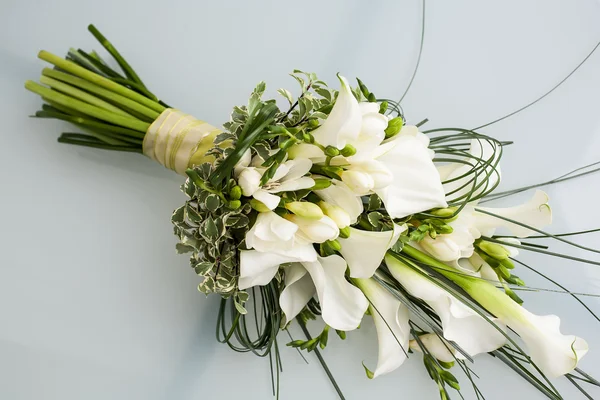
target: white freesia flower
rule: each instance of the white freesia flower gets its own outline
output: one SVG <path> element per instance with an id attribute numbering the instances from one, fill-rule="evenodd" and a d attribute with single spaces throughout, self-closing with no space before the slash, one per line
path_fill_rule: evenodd
<path id="1" fill-rule="evenodd" d="M 312 187 L 315 183 L 312 178 L 305 176 L 312 167 L 312 163 L 309 159 L 303 158 L 292 159 L 280 164 L 274 176 L 262 187 L 260 183 L 262 176 L 267 169 L 263 167 L 251 167 L 241 164 L 236 167 L 238 172 L 237 179 L 239 185 L 242 189 L 243 196 L 251 196 L 265 204 L 269 209 L 274 210 L 278 205 L 281 199 L 275 193 L 305 189 Z M 243 157 L 241 161 L 247 162 L 248 158 Z"/>
<path id="2" fill-rule="evenodd" d="M 339 233 L 339 229 L 334 221 L 326 215 L 317 220 L 299 216 L 297 215 L 290 214 L 285 217 L 298 226 L 299 230 L 297 238 L 304 240 L 309 243 L 322 243 L 328 240 L 332 240 L 338 237 Z"/>
<path id="3" fill-rule="evenodd" d="M 359 230 L 360 229 L 350 228 L 350 234 L 348 238 L 337 238 L 341 245 L 340 252 L 348 264 L 350 271 L 350 276 L 354 278 L 370 278 L 375 272 L 380 265 L 386 253 L 397 241 L 401 233 L 407 229 L 406 225 L 400 226 L 395 224 L 392 230 L 380 232 Z"/>
<path id="4" fill-rule="evenodd" d="M 445 339 L 456 343 L 471 356 L 495 350 L 506 343 L 506 337 L 496 328 L 505 329 L 504 324 L 495 318 L 485 318 L 481 316 L 446 291 L 412 268 L 391 255 L 387 255 L 385 261 L 391 274 L 410 294 L 425 301 L 436 313 L 441 319 L 443 330 L 443 335 Z M 465 357 L 458 353 L 457 358 Z"/>
<path id="5" fill-rule="evenodd" d="M 323 321 L 334 329 L 349 331 L 357 328 L 368 306 L 368 301 L 360 290 L 345 279 L 345 272 L 347 267 L 344 259 L 336 255 L 326 257 L 317 257 L 316 261 L 312 262 L 294 263 L 285 269 L 285 288 L 280 295 L 280 305 L 289 323 L 304 307 L 312 297 L 316 294 L 319 300 Z"/>
<path id="6" fill-rule="evenodd" d="M 424 251 L 441 261 L 457 266 L 456 263 L 459 259 L 471 257 L 474 251 L 473 242 L 480 237 L 479 231 L 474 228 L 474 219 L 472 206 L 466 206 L 458 215 L 456 219 L 447 223 L 454 230 L 448 234 L 438 234 L 434 239 L 427 235 L 423 240 L 421 240 L 418 244 Z"/>
<path id="7" fill-rule="evenodd" d="M 351 224 L 354 224 L 363 211 L 363 204 L 360 197 L 354 193 L 342 182 L 336 180 L 332 180 L 332 185 L 324 189 L 314 191 L 318 196 L 326 202 L 339 207 L 345 211 L 350 217 Z"/>
<path id="8" fill-rule="evenodd" d="M 381 190 L 387 187 L 393 180 L 393 175 L 384 164 L 376 160 L 366 160 L 350 164 L 342 174 L 342 181 L 355 193 L 361 196 Z"/>
<path id="9" fill-rule="evenodd" d="M 359 134 L 362 123 L 361 112 L 358 103 L 351 90 L 351 88 L 346 78 L 338 75 L 341 85 L 336 101 L 329 115 L 320 127 L 314 130 L 312 133 L 318 143 L 324 146 L 332 146 L 341 149 L 349 142 L 356 140 Z"/>
<path id="10" fill-rule="evenodd" d="M 297 238 L 298 226 L 273 212 L 259 213 L 256 221 L 252 227 L 246 234 L 246 245 L 253 250 L 241 250 L 240 255 L 240 269 L 239 288 L 244 289 L 257 285 L 264 285 L 270 282 L 277 272 L 280 264 L 289 262 L 316 261 L 317 254 L 311 244 Z"/>
<path id="11" fill-rule="evenodd" d="M 585 340 L 572 335 L 563 335 L 560 331 L 560 320 L 556 315 L 539 316 L 530 312 L 515 302 L 494 286 L 487 282 L 480 279 L 469 277 L 454 277 L 453 280 L 457 283 L 476 301 L 483 307 L 495 315 L 519 335 L 525 343 L 532 359 L 545 374 L 551 377 L 558 377 L 566 374 L 576 368 L 578 361 L 588 352 L 588 346 Z"/>
<path id="12" fill-rule="evenodd" d="M 329 203 L 325 201 L 321 201 L 318 205 L 322 210 L 324 214 L 332 219 L 336 224 L 339 229 L 347 227 L 352 223 L 350 216 L 345 210 L 338 206 L 334 204 Z"/>
<path id="13" fill-rule="evenodd" d="M 370 313 L 373 317 L 378 337 L 378 342 L 379 346 L 377 367 L 373 372 L 374 378 L 391 372 L 399 367 L 407 358 L 410 334 L 408 309 L 397 299 L 384 288 L 372 279 L 355 279 L 354 281 L 363 292 L 370 303 Z"/>
<path id="14" fill-rule="evenodd" d="M 548 204 L 548 195 L 544 192 L 537 189 L 534 195 L 528 202 L 518 206 L 505 208 L 481 207 L 477 207 L 478 210 L 486 211 L 533 227 L 539 229 L 551 224 L 552 220 L 551 208 Z M 494 234 L 496 229 L 502 227 L 506 228 L 516 236 L 520 238 L 526 237 L 535 233 L 535 232 L 529 229 L 507 221 L 497 217 L 479 212 L 475 212 L 475 227 L 483 236 L 490 236 Z"/>
<path id="15" fill-rule="evenodd" d="M 443 362 L 454 362 L 457 357 L 455 356 L 456 352 L 455 348 L 449 343 L 444 341 L 436 333 L 428 333 L 419 336 L 419 339 L 428 352 L 437 359 Z M 414 339 L 409 341 L 409 346 L 413 351 L 423 352 L 421 345 Z"/>

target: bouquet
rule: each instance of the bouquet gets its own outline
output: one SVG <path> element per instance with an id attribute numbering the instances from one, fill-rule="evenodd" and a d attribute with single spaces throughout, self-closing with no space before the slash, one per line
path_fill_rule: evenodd
<path id="1" fill-rule="evenodd" d="M 546 193 L 535 189 L 527 203 L 505 208 L 488 207 L 485 202 L 524 191 L 497 192 L 503 147 L 507 145 L 474 129 L 445 128 L 420 131 L 425 120 L 412 125 L 398 102 L 379 98 L 358 78 L 356 87 L 340 74 L 332 89 L 314 74 L 296 70 L 291 75 L 299 85 L 299 96 L 286 89 L 278 89 L 281 99 L 264 99 L 265 82 L 257 84 L 246 105 L 236 106 L 222 129 L 169 106 L 154 95 L 112 44 L 91 24 L 89 29 L 120 67 L 120 72 L 97 53 L 71 49 L 65 58 L 43 51 L 37 56 L 55 67 L 43 69 L 39 84 L 28 80 L 24 87 L 42 97 L 44 105 L 34 116 L 69 121 L 83 133 L 63 133 L 58 140 L 62 143 L 143 154 L 188 179 L 181 187 L 188 200 L 171 215 L 178 252 L 190 254 L 190 265 L 201 278 L 198 291 L 221 296 L 217 326 L 217 339 L 237 351 L 271 357 L 274 376 L 280 374 L 279 333 L 295 322 L 300 325 L 307 339 L 290 339 L 286 345 L 317 354 L 340 398 L 344 398 L 321 354 L 333 332 L 343 341 L 366 317 L 374 320 L 379 348 L 377 365 L 363 365 L 369 379 L 397 370 L 410 355 L 421 358 L 442 399 L 450 398 L 450 389 L 460 392 L 461 386 L 453 371 L 462 369 L 478 398 L 484 398 L 472 377 L 473 357 L 485 352 L 504 363 L 551 399 L 562 399 L 551 380 L 564 375 L 587 397 L 583 384 L 600 386 L 599 382 L 576 366 L 589 349 L 584 339 L 562 333 L 557 315 L 534 315 L 523 306 L 517 290 L 529 288 L 515 273 L 522 268 L 537 270 L 517 260 L 519 249 L 596 264 L 592 261 L 549 251 L 546 247 L 524 239 L 549 238 L 595 252 L 544 229 L 553 219 Z M 307 320 L 322 320 L 322 332 L 312 336 L 306 327 Z"/>

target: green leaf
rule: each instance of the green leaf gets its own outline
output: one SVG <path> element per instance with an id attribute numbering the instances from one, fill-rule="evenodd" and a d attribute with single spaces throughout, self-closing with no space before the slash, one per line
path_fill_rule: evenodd
<path id="1" fill-rule="evenodd" d="M 185 244 L 179 243 L 178 244 L 177 242 L 176 247 L 177 254 L 182 254 L 192 252 L 194 251 L 194 248 L 191 246 Z"/>
<path id="2" fill-rule="evenodd" d="M 247 314 L 247 310 L 242 305 L 235 301 L 234 300 L 235 307 L 238 312 L 238 313 L 243 315 Z"/>
<path id="3" fill-rule="evenodd" d="M 215 242 L 219 236 L 219 231 L 216 224 L 214 219 L 210 217 L 208 217 L 203 223 L 201 231 L 203 236 L 210 242 Z"/>
<path id="4" fill-rule="evenodd" d="M 373 227 L 377 228 L 381 227 L 381 219 L 384 218 L 383 214 L 379 213 L 381 212 L 373 211 L 375 212 L 370 212 L 367 216 L 369 222 Z"/>
<path id="5" fill-rule="evenodd" d="M 172 215 L 171 220 L 173 223 L 182 222 L 183 222 L 184 218 L 184 210 L 185 206 L 181 206 L 174 211 Z"/>
<path id="6" fill-rule="evenodd" d="M 206 276 L 203 281 L 198 286 L 198 290 L 203 293 L 205 294 L 209 294 L 214 292 L 215 287 L 215 283 L 212 277 L 208 276 Z"/>
<path id="7" fill-rule="evenodd" d="M 455 376 L 448 371 L 441 370 L 443 371 L 439 371 L 439 374 L 442 379 L 451 387 L 456 390 L 460 390 L 460 387 L 458 381 L 455 377 L 453 377 Z"/>
<path id="8" fill-rule="evenodd" d="M 377 194 L 371 194 L 369 198 L 367 209 L 369 211 L 374 211 L 380 209 L 382 206 L 382 202 L 380 198 Z"/>
<path id="9" fill-rule="evenodd" d="M 259 97 L 261 97 L 265 91 L 266 89 L 266 83 L 263 81 L 262 81 L 258 83 L 253 92 L 253 94 L 255 94 Z"/>
<path id="10" fill-rule="evenodd" d="M 205 275 L 213 269 L 214 265 L 212 262 L 204 261 L 197 263 L 194 267 L 196 274 L 203 276 Z"/>
<path id="11" fill-rule="evenodd" d="M 200 223 L 203 219 L 199 212 L 189 203 L 187 203 L 185 207 L 185 215 L 189 221 L 193 222 L 194 223 Z"/>
<path id="12" fill-rule="evenodd" d="M 239 302 L 243 304 L 244 303 L 247 301 L 248 301 L 249 295 L 247 292 L 243 291 L 238 291 L 236 295 L 237 299 L 238 297 Z"/>
<path id="13" fill-rule="evenodd" d="M 214 213 L 218 209 L 221 204 L 220 197 L 215 194 L 211 194 L 209 195 L 208 195 L 204 203 L 207 210 Z"/>
<path id="14" fill-rule="evenodd" d="M 281 88 L 276 91 L 285 98 L 286 98 L 290 105 L 293 103 L 293 98 L 292 93 L 287 90 L 283 88 Z"/>

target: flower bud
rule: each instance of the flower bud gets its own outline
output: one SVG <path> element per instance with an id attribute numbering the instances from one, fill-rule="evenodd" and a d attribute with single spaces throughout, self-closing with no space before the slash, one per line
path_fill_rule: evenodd
<path id="1" fill-rule="evenodd" d="M 341 176 L 344 171 L 341 167 L 327 166 L 326 166 L 322 168 L 322 171 L 328 176 L 335 179 L 341 179 Z"/>
<path id="2" fill-rule="evenodd" d="M 339 206 L 323 201 L 317 203 L 323 213 L 332 219 L 340 229 L 345 228 L 349 226 L 351 222 L 349 214 Z"/>
<path id="3" fill-rule="evenodd" d="M 267 212 L 271 211 L 265 204 L 255 199 L 251 199 L 250 202 L 251 207 L 255 210 L 262 213 L 263 212 Z"/>
<path id="4" fill-rule="evenodd" d="M 327 146 L 324 151 L 326 156 L 330 157 L 334 157 L 339 155 L 340 153 L 339 149 L 333 146 Z"/>
<path id="5" fill-rule="evenodd" d="M 237 200 L 231 200 L 228 204 L 229 208 L 234 209 L 236 209 L 240 207 L 241 205 L 241 201 L 236 199 Z"/>
<path id="6" fill-rule="evenodd" d="M 332 185 L 331 180 L 323 178 L 313 178 L 315 182 L 315 185 L 310 189 L 313 190 L 321 190 L 327 188 Z"/>
<path id="7" fill-rule="evenodd" d="M 242 190 L 240 186 L 238 185 L 236 185 L 232 187 L 229 193 L 229 197 L 233 200 L 238 200 L 240 199 L 242 194 Z"/>
<path id="8" fill-rule="evenodd" d="M 343 238 L 345 239 L 350 237 L 350 235 L 351 231 L 349 226 L 340 229 L 339 237 Z"/>
<path id="9" fill-rule="evenodd" d="M 385 137 L 388 138 L 392 137 L 398 134 L 400 131 L 403 125 L 404 120 L 400 117 L 397 117 L 390 120 L 386 129 L 385 130 Z"/>
<path id="10" fill-rule="evenodd" d="M 500 265 L 501 264 L 506 268 L 510 270 L 510 269 L 514 269 L 515 266 L 513 262 L 508 258 L 505 259 L 500 261 Z"/>
<path id="11" fill-rule="evenodd" d="M 379 113 L 383 115 L 387 111 L 388 107 L 388 102 L 386 101 L 384 101 L 380 103 L 380 106 Z"/>
<path id="12" fill-rule="evenodd" d="M 342 181 L 356 194 L 361 195 L 365 195 L 369 193 L 374 187 L 374 181 L 372 177 L 368 173 L 360 171 L 354 170 L 348 170 L 343 172 L 342 177 Z"/>
<path id="13" fill-rule="evenodd" d="M 309 121 L 308 122 L 310 127 L 314 128 L 318 126 L 319 126 L 319 124 L 318 120 L 313 118 L 314 119 L 309 119 Z"/>
<path id="14" fill-rule="evenodd" d="M 520 286 L 525 286 L 525 282 L 515 275 L 510 275 L 506 280 L 508 283 Z"/>
<path id="15" fill-rule="evenodd" d="M 497 260 L 503 260 L 509 258 L 510 254 L 503 246 L 498 244 L 485 241 L 481 241 L 478 246 L 479 248 L 491 257 Z"/>
<path id="16" fill-rule="evenodd" d="M 341 250 L 341 246 L 340 242 L 334 239 L 335 240 L 331 240 L 327 241 L 327 243 L 333 250 L 337 251 Z"/>
<path id="17" fill-rule="evenodd" d="M 298 235 L 309 243 L 323 243 L 329 240 L 332 240 L 338 237 L 339 233 L 339 229 L 333 220 L 326 216 L 324 216 L 316 220 L 292 214 L 289 214 L 284 217 L 298 226 L 299 230 Z"/>
<path id="18" fill-rule="evenodd" d="M 455 213 L 457 209 L 456 207 L 449 207 L 447 208 L 441 208 L 433 210 L 430 212 L 431 214 L 441 218 L 448 218 L 452 217 Z"/>
<path id="19" fill-rule="evenodd" d="M 304 201 L 293 201 L 285 204 L 285 208 L 297 215 L 305 218 L 317 220 L 321 219 L 324 215 L 322 209 L 317 205 L 313 203 Z"/>
<path id="20" fill-rule="evenodd" d="M 314 136 L 312 134 L 308 133 L 304 133 L 302 136 L 304 141 L 308 143 L 313 144 L 315 141 Z"/>
<path id="21" fill-rule="evenodd" d="M 356 148 L 353 146 L 349 144 L 347 144 L 340 152 L 342 156 L 347 157 L 354 156 L 352 155 L 356 154 Z"/>
<path id="22" fill-rule="evenodd" d="M 289 148 L 296 143 L 296 139 L 294 138 L 289 138 L 279 143 L 279 147 L 282 149 L 286 149 Z"/>

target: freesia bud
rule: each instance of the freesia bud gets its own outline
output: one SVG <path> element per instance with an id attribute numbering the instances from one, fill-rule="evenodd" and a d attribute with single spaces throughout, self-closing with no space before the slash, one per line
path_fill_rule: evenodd
<path id="1" fill-rule="evenodd" d="M 317 220 L 303 217 L 293 214 L 289 214 L 284 217 L 297 225 L 299 229 L 298 235 L 303 239 L 310 243 L 321 243 L 338 238 L 339 230 L 336 224 L 331 218 L 324 216 Z"/>
<path id="2" fill-rule="evenodd" d="M 333 250 L 337 251 L 341 250 L 341 246 L 340 242 L 334 239 L 335 240 L 331 240 L 327 241 L 327 243 Z"/>
<path id="3" fill-rule="evenodd" d="M 453 346 L 440 338 L 441 337 L 434 333 L 428 333 L 419 336 L 419 339 L 422 344 L 431 355 L 440 361 L 447 362 L 447 363 L 455 361 L 455 350 Z M 423 352 L 421 345 L 415 339 L 409 341 L 409 346 L 413 351 Z"/>
<path id="4" fill-rule="evenodd" d="M 333 146 L 327 146 L 325 149 L 325 154 L 330 157 L 334 157 L 339 155 L 340 153 L 339 149 Z"/>
<path id="5" fill-rule="evenodd" d="M 315 184 L 311 189 L 312 190 L 320 190 L 328 188 L 328 187 L 332 185 L 331 180 L 324 178 L 314 178 Z"/>
<path id="6" fill-rule="evenodd" d="M 342 177 L 342 181 L 355 193 L 359 195 L 366 195 L 373 189 L 374 185 L 374 181 L 372 177 L 367 173 L 355 170 L 348 170 L 343 172 Z"/>
<path id="7" fill-rule="evenodd" d="M 320 207 L 313 203 L 309 202 L 294 201 L 285 204 L 285 208 L 287 209 L 296 215 L 306 218 L 315 220 L 319 220 L 324 216 L 323 212 Z"/>
<path id="8" fill-rule="evenodd" d="M 447 208 L 441 208 L 433 210 L 430 212 L 431 214 L 441 218 L 448 218 L 452 217 L 455 213 L 457 209 L 456 207 L 449 207 Z"/>
<path id="9" fill-rule="evenodd" d="M 339 237 L 345 239 L 350 237 L 350 235 L 351 231 L 349 226 L 340 229 Z"/>
<path id="10" fill-rule="evenodd" d="M 236 185 L 230 190 L 229 195 L 232 200 L 238 200 L 240 199 L 242 194 L 242 190 L 240 186 Z"/>
<path id="11" fill-rule="evenodd" d="M 340 207 L 336 205 L 322 201 L 318 203 L 318 205 L 325 215 L 326 215 L 332 219 L 340 229 L 348 227 L 351 223 L 349 214 Z"/>
<path id="12" fill-rule="evenodd" d="M 390 120 L 386 129 L 385 130 L 385 137 L 388 138 L 392 137 L 398 134 L 400 131 L 403 125 L 404 120 L 400 117 L 397 117 Z"/>
<path id="13" fill-rule="evenodd" d="M 240 207 L 241 205 L 241 201 L 239 200 L 231 200 L 228 204 L 229 208 L 234 209 L 236 209 Z"/>
<path id="14" fill-rule="evenodd" d="M 481 241 L 478 245 L 479 248 L 491 257 L 497 260 L 503 260 L 509 258 L 510 254 L 504 246 L 498 244 L 485 241 Z"/>
<path id="15" fill-rule="evenodd" d="M 312 128 L 319 126 L 319 124 L 318 120 L 313 118 L 314 119 L 309 119 L 308 124 L 309 122 L 309 126 L 314 127 Z"/>
<path id="16" fill-rule="evenodd" d="M 349 144 L 348 144 L 340 151 L 341 155 L 345 157 L 349 157 L 355 155 L 356 153 L 356 148 L 353 146 Z"/>

